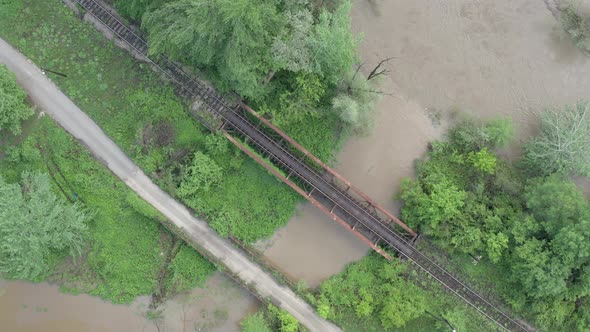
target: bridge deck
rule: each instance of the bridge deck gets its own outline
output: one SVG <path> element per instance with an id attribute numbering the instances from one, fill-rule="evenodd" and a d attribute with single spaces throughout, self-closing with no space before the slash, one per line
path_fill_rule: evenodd
<path id="1" fill-rule="evenodd" d="M 79 4 L 137 52 L 146 57 L 147 61 L 161 71 L 183 93 L 196 100 L 202 100 L 205 110 L 194 110 L 190 113 L 212 131 L 221 130 L 227 138 L 327 214 L 365 241 L 374 249 L 387 258 L 391 258 L 380 246 L 387 246 L 394 250 L 401 256 L 407 258 L 449 290 L 499 326 L 508 331 L 527 331 L 532 330 L 524 324 L 511 318 L 498 307 L 485 299 L 418 250 L 413 245 L 416 233 L 360 191 L 352 186 L 349 182 L 271 124 L 243 104 L 232 107 L 213 90 L 184 72 L 181 68 L 165 57 L 153 62 L 147 55 L 148 45 L 140 36 L 115 17 L 96 0 L 77 0 Z M 272 162 L 272 167 L 257 154 L 248 149 L 247 145 Z"/>

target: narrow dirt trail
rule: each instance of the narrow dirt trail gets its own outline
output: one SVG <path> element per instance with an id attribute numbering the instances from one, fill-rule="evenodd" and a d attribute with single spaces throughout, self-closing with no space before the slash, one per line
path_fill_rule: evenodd
<path id="1" fill-rule="evenodd" d="M 296 318 L 311 331 L 341 331 L 338 327 L 318 316 L 310 305 L 304 301 L 288 288 L 277 283 L 275 279 L 240 251 L 233 247 L 231 243 L 220 237 L 203 220 L 195 218 L 188 209 L 176 201 L 154 184 L 123 152 L 102 130 L 48 79 L 42 73 L 37 67 L 3 40 L 0 38 L 0 61 L 15 73 L 18 81 L 28 93 L 32 101 L 42 109 L 67 131 L 89 149 L 91 153 L 140 196 L 162 213 L 195 244 L 214 257 L 243 283 L 254 289 L 261 297 L 272 299 Z"/>

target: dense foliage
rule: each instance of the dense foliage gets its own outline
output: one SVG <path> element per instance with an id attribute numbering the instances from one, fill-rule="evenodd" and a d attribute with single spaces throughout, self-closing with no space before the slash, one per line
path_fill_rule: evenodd
<path id="1" fill-rule="evenodd" d="M 32 280 L 36 280 L 47 275 L 52 267 L 49 263 L 50 255 L 66 251 L 73 256 L 79 256 L 81 252 L 89 218 L 89 214 L 81 210 L 80 206 L 76 204 L 69 204 L 55 195 L 51 189 L 51 184 L 48 174 L 32 173 L 26 171 L 22 173 L 20 184 L 9 184 L 0 175 L 0 244 L 0 272 L 3 277 Z"/>
<path id="2" fill-rule="evenodd" d="M 405 202 L 401 214 L 404 221 L 421 232 L 433 238 L 440 239 L 440 243 L 448 249 L 471 253 L 486 253 L 491 260 L 498 261 L 508 247 L 508 236 L 507 227 L 514 210 L 512 196 L 519 181 L 512 172 L 510 166 L 501 160 L 492 152 L 498 145 L 507 141 L 507 137 L 511 134 L 510 123 L 503 119 L 481 125 L 471 122 L 466 122 L 449 133 L 449 142 L 432 142 L 432 147 L 427 160 L 419 162 L 417 168 L 417 180 L 403 180 L 400 197 Z"/>
<path id="3" fill-rule="evenodd" d="M 500 142 L 505 142 L 509 132 L 507 124 L 495 121 L 483 125 L 467 121 L 450 131 L 447 141 L 433 142 L 427 157 L 418 163 L 416 180 L 405 180 L 399 196 L 405 201 L 401 212 L 405 221 L 437 241 L 439 245 L 453 252 L 460 252 L 483 257 L 479 264 L 488 265 L 496 272 L 494 287 L 514 309 L 533 314 L 539 326 L 545 329 L 586 331 L 589 327 L 587 299 L 589 295 L 590 265 L 590 204 L 581 191 L 566 175 L 573 173 L 585 174 L 590 164 L 583 154 L 588 144 L 588 131 L 590 120 L 586 115 L 586 103 L 581 103 L 573 108 L 568 108 L 561 114 L 550 112 L 542 116 L 541 132 L 527 146 L 523 162 L 518 163 L 520 169 L 504 161 L 494 153 Z M 487 275 L 481 274 L 474 277 L 487 280 Z M 481 272 L 486 273 L 489 269 L 481 267 Z M 530 177 L 525 174 L 534 174 L 542 176 Z"/>
<path id="4" fill-rule="evenodd" d="M 246 317 L 240 322 L 241 332 L 268 332 L 272 331 L 283 332 L 301 332 L 306 331 L 293 316 L 286 311 L 268 303 L 268 305 L 252 315 Z"/>
<path id="5" fill-rule="evenodd" d="M 21 132 L 21 122 L 31 116 L 33 112 L 24 102 L 26 95 L 22 88 L 16 83 L 16 79 L 13 73 L 8 70 L 4 65 L 0 64 L 0 134 L 3 130 L 7 130 L 16 135 Z"/>
<path id="6" fill-rule="evenodd" d="M 267 116 L 289 133 L 298 132 L 311 119 L 321 123 L 327 139 L 315 141 L 328 147 L 321 149 L 332 151 L 338 144 L 333 144 L 335 131 L 350 129 L 357 132 L 366 132 L 370 125 L 370 114 L 376 94 L 362 74 L 353 74 L 355 63 L 359 61 L 356 52 L 357 39 L 351 31 L 350 15 L 351 4 L 349 0 L 319 2 L 304 0 L 299 1 L 287 0 L 272 1 L 250 0 L 231 1 L 179 0 L 120 0 L 115 3 L 130 17 L 136 19 L 141 16 L 142 26 L 149 36 L 150 52 L 155 55 L 165 53 L 175 59 L 206 72 L 221 90 L 233 90 L 249 101 L 261 113 Z M 332 119 L 338 120 L 338 126 L 334 127 Z M 137 13 L 138 8 L 145 12 L 142 16 Z M 326 157 L 329 161 L 332 156 L 330 152 Z"/>
<path id="7" fill-rule="evenodd" d="M 321 284 L 315 300 L 315 304 L 320 315 L 334 321 L 346 331 L 448 331 L 450 325 L 458 331 L 490 330 L 489 325 L 478 314 L 444 291 L 436 282 L 423 278 L 418 278 L 413 268 L 398 260 L 388 261 L 376 254 L 371 254 L 359 261 L 351 264 L 341 273 L 332 277 Z"/>
<path id="8" fill-rule="evenodd" d="M 402 327 L 409 321 L 423 314 L 428 306 L 426 298 L 417 286 L 404 279 L 401 274 L 405 266 L 401 264 L 384 264 L 380 257 L 372 255 L 357 264 L 351 265 L 342 273 L 322 283 L 320 289 L 317 306 L 321 316 L 331 319 L 342 320 L 345 316 L 353 313 L 357 320 L 368 320 L 378 318 L 383 328 L 388 329 Z"/>

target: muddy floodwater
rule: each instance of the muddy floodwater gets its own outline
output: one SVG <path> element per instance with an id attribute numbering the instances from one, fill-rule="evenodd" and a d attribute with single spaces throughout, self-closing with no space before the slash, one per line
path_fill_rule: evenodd
<path id="1" fill-rule="evenodd" d="M 413 175 L 413 161 L 423 155 L 428 141 L 440 137 L 453 109 L 484 119 L 500 116 L 511 116 L 516 130 L 515 144 L 507 153 L 514 155 L 525 140 L 533 134 L 537 124 L 536 115 L 546 107 L 573 103 L 582 98 L 590 98 L 590 62 L 562 33 L 542 0 L 411 0 L 356 0 L 352 9 L 353 29 L 363 35 L 360 49 L 362 60 L 366 61 L 365 72 L 384 58 L 395 57 L 389 63 L 389 72 L 379 88 L 387 93 L 379 102 L 375 118 L 376 128 L 369 137 L 350 139 L 338 157 L 338 171 L 383 206 L 397 213 L 400 205 L 392 199 L 402 179 Z M 272 238 L 265 255 L 281 268 L 313 285 L 342 269 L 345 264 L 363 256 L 368 249 L 354 237 L 335 229 L 339 227 L 309 204 L 303 204 L 300 213 Z"/>
<path id="2" fill-rule="evenodd" d="M 149 302 L 149 297 L 140 297 L 131 306 L 123 305 L 115 305 L 87 295 L 69 295 L 60 292 L 58 286 L 50 285 L 46 283 L 36 284 L 25 282 L 0 280 L 0 331 L 21 332 L 79 332 L 83 331 L 102 332 L 129 332 L 133 331 L 156 332 L 213 331 L 221 332 L 230 331 L 239 331 L 239 321 L 245 316 L 254 312 L 258 306 L 258 301 L 228 278 L 219 273 L 208 280 L 204 288 L 198 288 L 190 292 L 167 301 L 161 308 L 161 318 L 149 320 L 145 317 Z"/>

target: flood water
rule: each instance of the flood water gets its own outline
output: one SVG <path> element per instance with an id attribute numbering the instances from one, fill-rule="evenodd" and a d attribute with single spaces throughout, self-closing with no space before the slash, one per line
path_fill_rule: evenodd
<path id="1" fill-rule="evenodd" d="M 352 17 L 354 30 L 364 35 L 360 48 L 362 60 L 366 62 L 366 73 L 382 59 L 395 56 L 388 66 L 390 71 L 379 88 L 389 94 L 382 97 L 376 110 L 375 129 L 369 137 L 350 139 L 338 157 L 338 171 L 383 206 L 397 213 L 400 205 L 392 199 L 402 179 L 413 175 L 413 161 L 423 155 L 429 141 L 441 136 L 454 108 L 482 119 L 510 115 L 515 125 L 515 142 L 506 154 L 514 156 L 523 142 L 536 130 L 538 113 L 547 107 L 573 103 L 582 98 L 590 98 L 590 61 L 562 33 L 542 0 L 447 0 L 443 1 L 421 0 L 360 0 L 354 2 Z M 342 269 L 344 265 L 361 257 L 368 250 L 360 241 L 344 232 L 335 230 L 339 227 L 309 204 L 302 204 L 303 213 L 293 218 L 286 227 L 273 237 L 265 254 L 281 268 L 313 285 Z"/>
<path id="2" fill-rule="evenodd" d="M 83 331 L 102 332 L 128 332 L 135 331 L 154 332 L 215 331 L 219 332 L 232 331 L 239 331 L 239 321 L 245 316 L 254 312 L 259 304 L 257 300 L 228 278 L 220 274 L 216 274 L 207 281 L 204 288 L 198 288 L 187 294 L 175 297 L 162 305 L 162 319 L 149 320 L 145 317 L 149 302 L 149 297 L 140 297 L 131 306 L 123 305 L 115 305 L 87 295 L 70 295 L 59 292 L 59 287 L 45 283 L 35 284 L 27 282 L 0 280 L 0 331 L 21 332 L 79 332 Z"/>
<path id="3" fill-rule="evenodd" d="M 369 137 L 351 139 L 339 155 L 337 170 L 384 207 L 396 212 L 400 207 L 392 198 L 402 179 L 413 175 L 413 161 L 423 155 L 428 142 L 442 135 L 451 107 L 481 118 L 512 116 L 517 134 L 514 150 L 535 131 L 536 115 L 547 106 L 572 103 L 581 98 L 590 98 L 590 62 L 567 39 L 561 37 L 557 24 L 541 0 L 412 0 L 356 0 L 352 12 L 354 30 L 364 35 L 360 50 L 368 71 L 383 58 L 394 57 L 389 66 L 390 72 L 379 88 L 390 95 L 382 96 L 375 114 L 376 128 Z M 0 331 L 158 331 L 153 322 L 145 319 L 146 299 L 139 299 L 132 307 L 107 304 L 96 298 L 61 294 L 54 285 L 0 281 Z M 295 278 L 305 280 L 312 286 L 340 271 L 344 265 L 365 255 L 369 248 L 309 204 L 302 204 L 296 216 L 270 240 L 263 244 L 267 258 Z M 191 331 L 195 328 L 223 331 L 238 331 L 237 321 L 256 307 L 256 300 L 221 275 L 210 279 L 205 290 L 196 290 L 189 296 L 175 299 L 164 306 L 164 321 L 159 326 L 161 331 Z M 440 111 L 441 125 L 432 115 Z"/>

